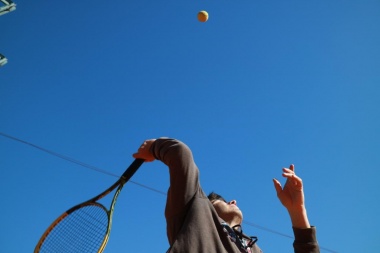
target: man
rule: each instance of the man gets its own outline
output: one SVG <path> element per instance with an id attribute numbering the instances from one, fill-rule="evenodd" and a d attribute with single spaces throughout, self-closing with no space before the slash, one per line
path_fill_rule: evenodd
<path id="1" fill-rule="evenodd" d="M 170 177 L 170 186 L 168 192 L 165 214 L 167 225 L 167 235 L 170 246 L 168 253 L 239 253 L 243 252 L 254 253 L 262 252 L 255 242 L 257 238 L 247 236 L 242 232 L 241 225 L 243 218 L 243 214 L 236 204 L 235 200 L 227 202 L 220 195 L 213 193 L 207 197 L 200 186 L 198 169 L 193 159 L 191 150 L 182 142 L 174 139 L 166 138 L 145 140 L 133 157 L 143 159 L 148 163 L 156 159 L 161 161 L 169 167 Z M 287 208 L 292 222 L 295 238 L 293 246 L 296 253 L 315 253 L 320 251 L 316 239 L 316 229 L 310 226 L 304 204 L 302 181 L 294 172 L 294 165 L 289 167 L 283 169 L 283 176 L 288 179 L 283 189 L 278 180 L 273 180 L 278 197 L 283 205 Z"/>

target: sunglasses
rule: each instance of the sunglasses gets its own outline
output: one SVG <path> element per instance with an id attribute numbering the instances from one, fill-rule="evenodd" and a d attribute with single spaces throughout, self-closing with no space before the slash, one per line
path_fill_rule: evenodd
<path id="1" fill-rule="evenodd" d="M 241 240 L 245 239 L 248 240 L 247 247 L 252 247 L 258 240 L 259 239 L 255 236 L 247 236 L 243 234 L 243 231 L 241 225 L 236 225 L 232 227 L 232 228 L 236 234 L 239 238 Z"/>

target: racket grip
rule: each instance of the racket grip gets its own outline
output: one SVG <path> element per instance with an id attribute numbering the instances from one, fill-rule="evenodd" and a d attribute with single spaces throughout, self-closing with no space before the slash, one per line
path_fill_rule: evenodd
<path id="1" fill-rule="evenodd" d="M 138 169 L 144 162 L 146 160 L 142 159 L 135 159 L 123 174 L 122 177 L 125 182 L 127 182 L 134 174 Z"/>

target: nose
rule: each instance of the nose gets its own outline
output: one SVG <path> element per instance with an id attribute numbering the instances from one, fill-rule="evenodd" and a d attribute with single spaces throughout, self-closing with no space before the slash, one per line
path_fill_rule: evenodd
<path id="1" fill-rule="evenodd" d="M 236 200 L 232 200 L 229 202 L 227 203 L 229 204 L 232 205 L 230 204 L 237 205 L 237 201 Z"/>

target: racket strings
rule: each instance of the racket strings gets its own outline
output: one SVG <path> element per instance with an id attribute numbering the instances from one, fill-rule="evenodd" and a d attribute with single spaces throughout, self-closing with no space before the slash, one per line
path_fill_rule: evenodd
<path id="1" fill-rule="evenodd" d="M 106 210 L 100 206 L 96 205 L 87 205 L 78 209 L 71 213 L 58 223 L 50 232 L 42 244 L 39 252 L 44 253 L 87 253 L 98 252 L 106 236 L 109 219 Z"/>

